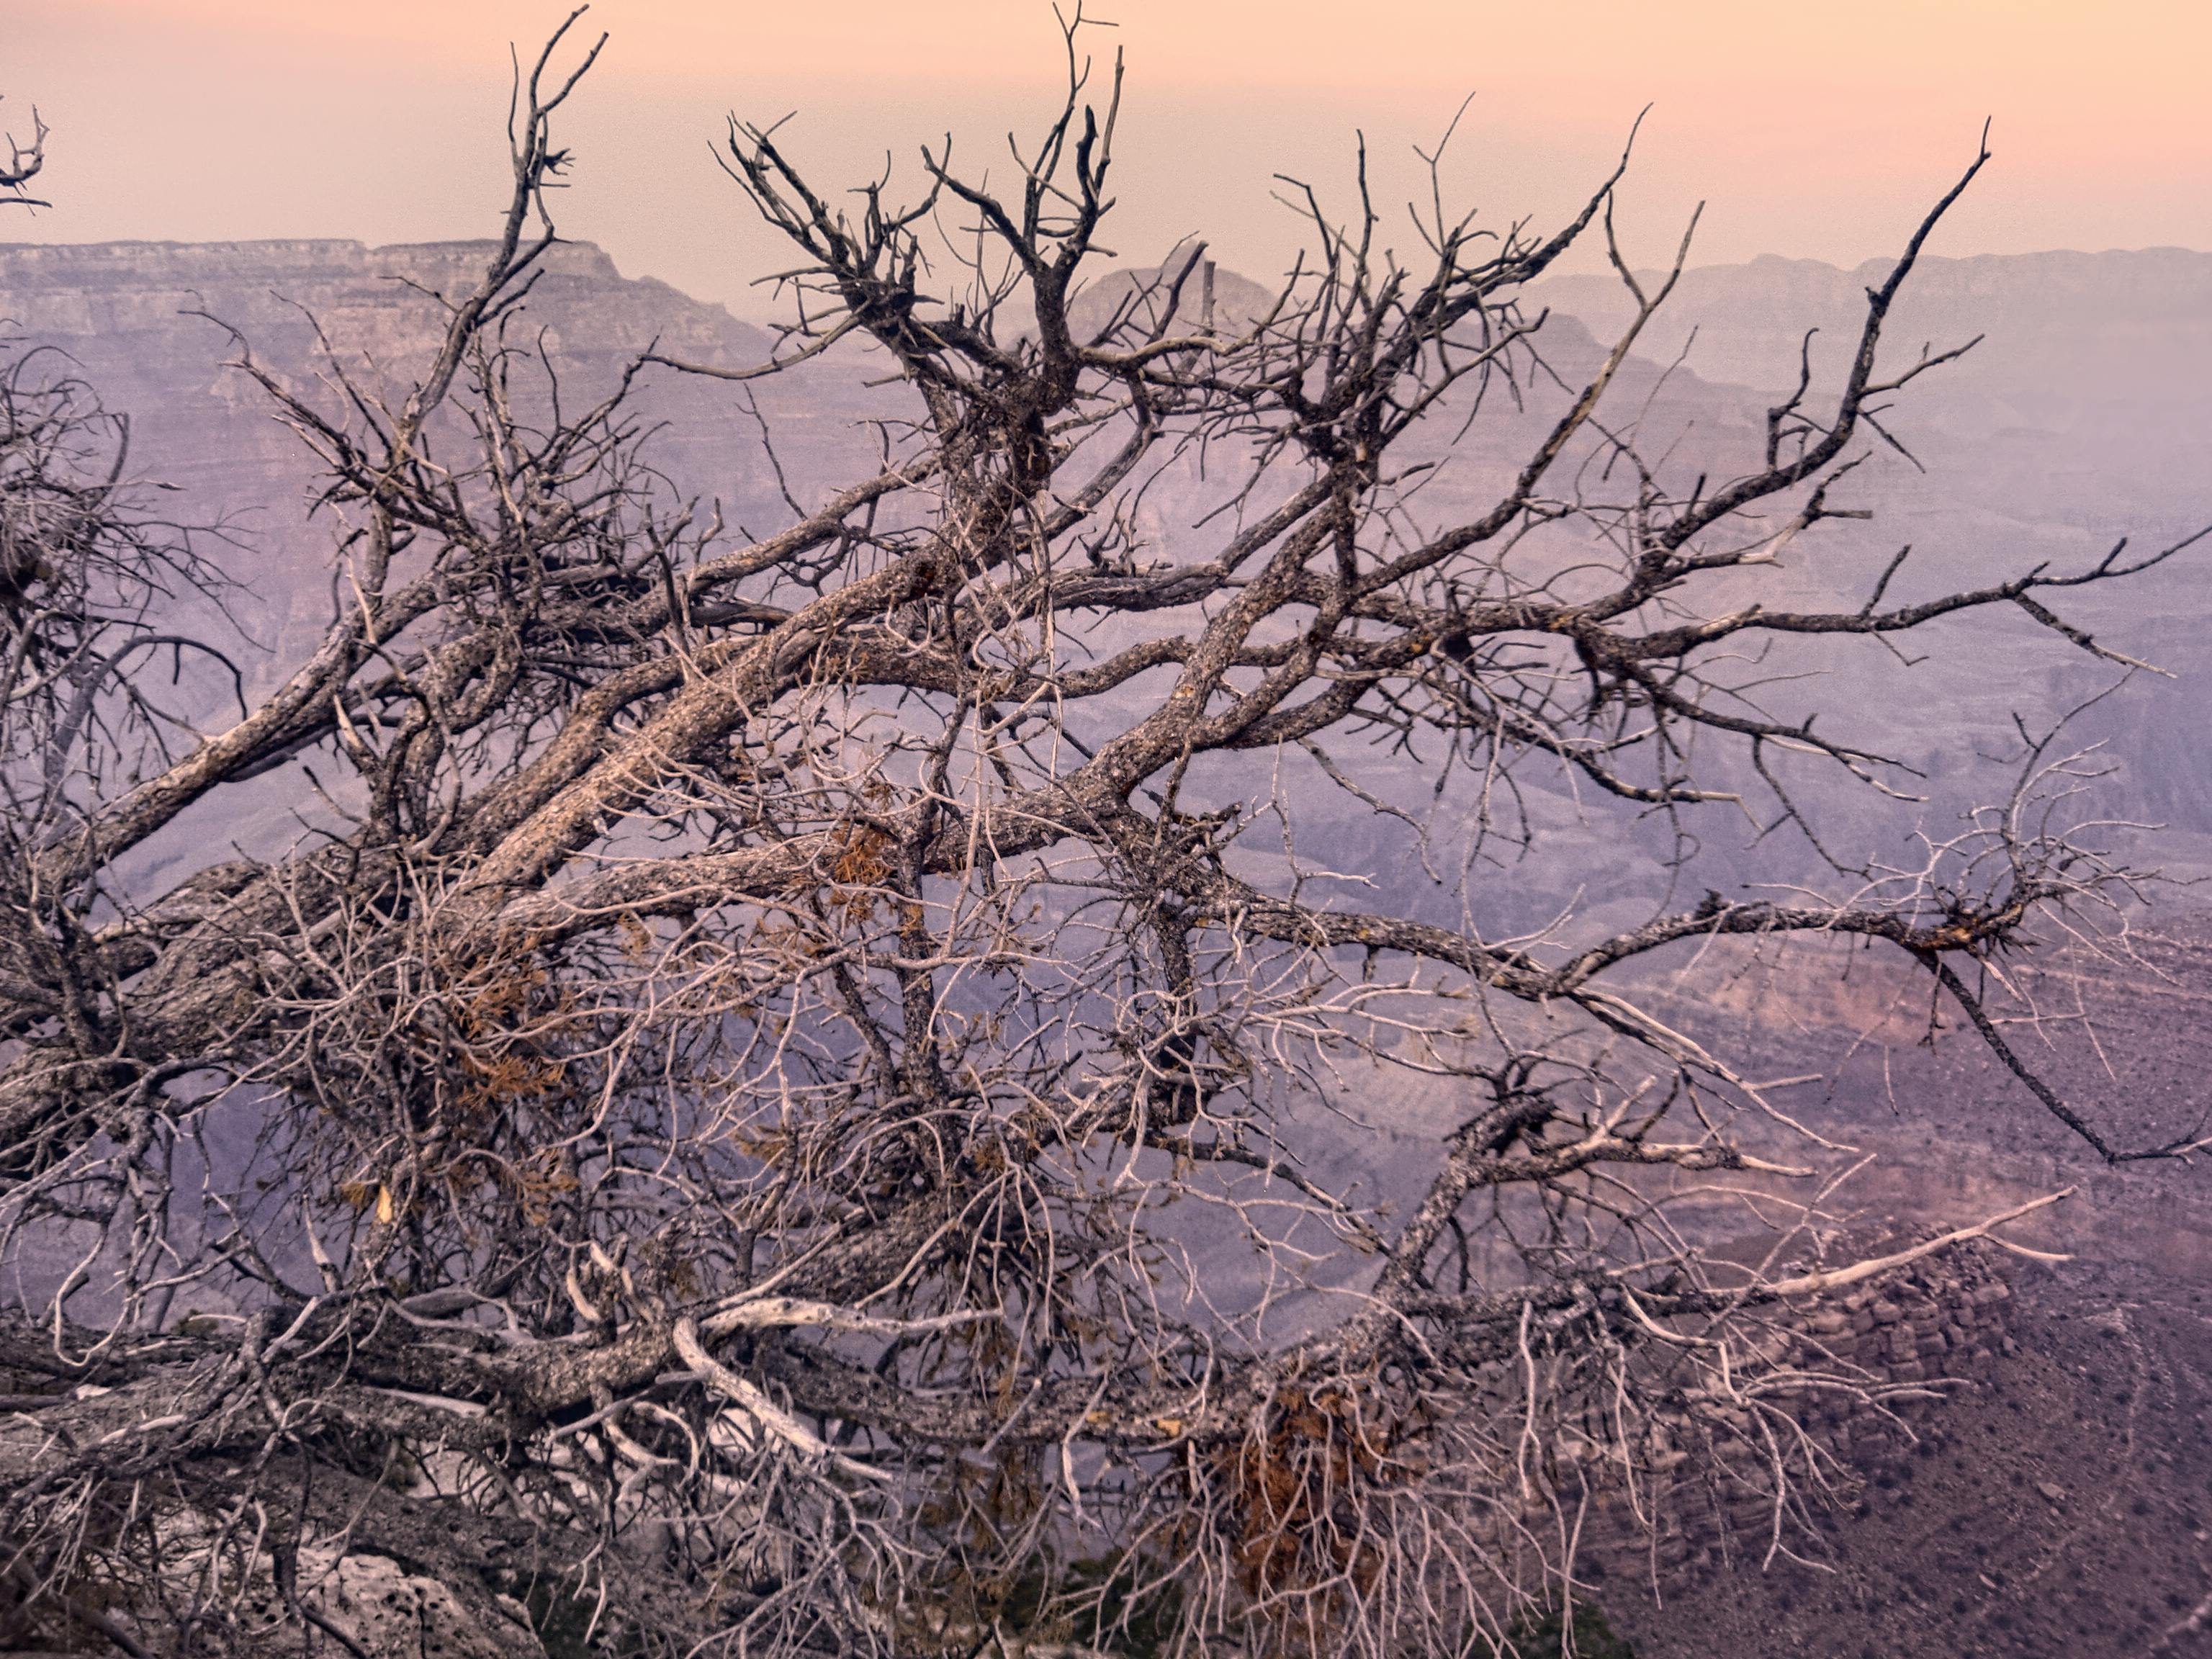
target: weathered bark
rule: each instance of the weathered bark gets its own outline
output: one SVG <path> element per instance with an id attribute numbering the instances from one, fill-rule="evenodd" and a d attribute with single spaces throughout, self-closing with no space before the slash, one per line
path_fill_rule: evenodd
<path id="1" fill-rule="evenodd" d="M 1708 1260 L 1668 1217 L 1680 1177 L 1820 1182 L 1827 1143 L 1787 1167 L 1738 1133 L 1759 1091 L 1635 1003 L 1625 970 L 1684 944 L 1841 936 L 1903 951 L 2002 1043 L 1962 977 L 2128 878 L 2042 808 L 2076 773 L 2050 737 L 2028 743 L 2018 790 L 1904 871 L 1829 846 L 1774 757 L 1877 785 L 1897 774 L 1873 749 L 1764 711 L 1751 655 L 2023 611 L 2065 648 L 2117 658 L 2045 601 L 2139 572 L 2176 550 L 1891 604 L 1893 561 L 1854 609 L 1767 609 L 1756 597 L 1777 513 L 1809 533 L 1866 446 L 1868 410 L 1943 357 L 1887 368 L 1884 321 L 1923 243 L 1983 157 L 1911 234 L 1824 417 L 1800 386 L 1740 475 L 1644 454 L 1609 412 L 1667 283 L 1595 361 L 1553 359 L 1520 293 L 1608 213 L 1618 172 L 1549 240 L 1437 219 L 1413 268 L 1378 252 L 1375 214 L 1315 225 L 1317 260 L 1237 333 L 1190 313 L 1195 252 L 1089 333 L 1073 296 L 1097 259 L 1115 111 L 1088 103 L 1075 26 L 1068 101 L 1006 194 L 927 156 L 929 198 L 841 215 L 757 128 L 732 127 L 732 173 L 798 251 L 800 317 L 758 378 L 871 344 L 912 394 L 872 472 L 742 546 L 641 457 L 639 377 L 687 367 L 648 351 L 597 407 L 565 413 L 519 321 L 552 229 L 553 47 L 518 91 L 514 189 L 498 248 L 396 404 L 334 360 L 324 395 L 239 360 L 326 469 L 325 501 L 345 516 L 327 635 L 272 693 L 180 752 L 154 713 L 149 594 L 206 573 L 58 441 L 89 418 L 25 387 L 0 412 L 0 488 L 48 528 L 6 605 L 0 836 L 0 1251 L 10 1255 L 0 1534 L 32 1605 L 106 1607 L 118 1641 L 179 1652 L 365 1644 L 333 1597 L 377 1559 L 495 1646 L 586 1609 L 609 1652 L 974 1651 L 989 1631 L 1112 1648 L 1141 1624 L 1190 1652 L 1469 1650 L 1572 1565 L 1538 1518 L 1648 1468 L 1657 1407 L 1753 1449 L 1779 1526 L 1800 1524 L 1823 1473 L 1776 1401 L 1868 1378 L 1781 1376 L 1762 1321 L 1862 1270 L 1759 1271 Z M 1638 813 L 1756 812 L 1815 848 L 1793 899 L 1659 902 L 1641 926 L 1500 941 L 1394 904 L 1322 901 L 1292 844 L 1304 791 L 1341 790 L 1386 820 L 1407 772 L 1431 784 L 1455 849 L 1514 834 L 1509 791 L 1553 777 Z M 1298 1109 L 1394 1072 L 1450 1079 L 1462 1109 L 1419 1192 L 1355 1193 Z M 315 836 L 133 892 L 126 859 L 258 775 L 312 765 L 330 808 Z M 1527 443 L 1480 503 L 1422 494 L 1467 431 L 1501 422 Z M 1160 560 L 1142 520 L 1159 477 L 1188 481 L 1209 510 Z M 2112 1159 L 2141 1155 L 2045 1090 L 2007 1048 L 2037 1097 Z M 926 272 L 923 240 L 939 210 L 981 226 Z M 1382 757 L 1347 771 L 1322 738 Z M 1282 856 L 1246 854 L 1272 817 Z"/>

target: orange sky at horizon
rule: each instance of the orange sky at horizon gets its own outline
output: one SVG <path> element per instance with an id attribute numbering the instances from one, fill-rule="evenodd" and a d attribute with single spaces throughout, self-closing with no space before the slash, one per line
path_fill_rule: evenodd
<path id="1" fill-rule="evenodd" d="M 2212 57 L 2212 4 L 2168 0 L 1863 0 L 1848 9 L 1778 8 L 1742 0 L 1561 0 L 1540 7 L 1467 0 L 1118 0 L 1087 9 L 1119 26 L 1085 32 L 1094 53 L 1128 57 L 1117 229 L 1133 258 L 1198 233 L 1231 262 L 1268 274 L 1294 251 L 1297 227 L 1268 198 L 1278 169 L 1344 193 L 1357 127 L 1366 131 L 1386 201 L 1418 185 L 1411 147 L 1437 136 L 1466 93 L 1475 94 L 1452 155 L 1449 185 L 1499 216 L 1554 221 L 1604 166 L 1643 104 L 1654 105 L 1623 205 L 1634 252 L 1663 258 L 1694 201 L 1710 199 L 1698 258 L 1726 261 L 1766 251 L 1850 263 L 1882 253 L 1967 160 L 1983 116 L 1994 117 L 1996 162 L 1944 230 L 1942 252 L 2212 243 L 2212 125 L 2197 79 Z M 499 195 L 507 41 L 538 41 L 567 9 L 529 0 L 0 0 L 0 125 L 22 130 L 33 101 L 55 126 L 46 214 L 11 216 L 0 235 L 33 241 L 348 234 L 374 242 L 477 234 Z M 853 182 L 951 127 L 976 166 L 1004 158 L 1004 131 L 1048 114 L 1060 48 L 1047 0 L 830 0 L 808 7 L 712 0 L 599 0 L 579 27 L 613 36 L 566 130 L 581 160 L 562 228 L 606 246 L 624 267 L 757 313 L 746 283 L 777 255 L 707 155 L 723 112 L 799 115 L 793 143 L 828 181 Z"/>

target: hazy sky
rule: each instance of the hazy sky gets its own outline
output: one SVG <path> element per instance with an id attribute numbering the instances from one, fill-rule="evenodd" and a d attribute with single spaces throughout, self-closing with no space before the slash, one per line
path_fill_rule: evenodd
<path id="1" fill-rule="evenodd" d="M 1433 143 L 1468 93 L 1475 96 L 1448 161 L 1449 188 L 1500 223 L 1523 215 L 1553 223 L 1608 162 L 1640 106 L 1651 102 L 1622 220 L 1640 258 L 1662 258 L 1692 202 L 1707 198 L 1701 263 L 1772 252 L 1850 263 L 1884 252 L 1967 160 L 1983 117 L 1994 117 L 1996 161 L 1943 235 L 1939 252 L 2212 244 L 2212 123 L 2201 77 L 2212 58 L 2212 0 L 1861 0 L 1830 6 L 1720 0 L 1100 0 L 1090 50 L 1128 59 L 1112 246 L 1146 263 L 1184 234 L 1206 235 L 1229 264 L 1267 276 L 1288 264 L 1297 227 L 1269 195 L 1281 171 L 1345 199 L 1356 130 L 1364 129 L 1385 201 L 1413 190 L 1412 146 Z M 566 9 L 535 0 L 0 0 L 0 124 L 25 131 L 34 100 L 52 126 L 49 212 L 0 220 L 0 237 L 52 240 L 348 236 L 379 242 L 482 234 L 501 200 L 508 41 L 538 42 Z M 580 158 L 562 228 L 607 246 L 623 266 L 758 314 L 764 301 L 747 285 L 780 257 L 708 154 L 726 111 L 768 120 L 796 110 L 789 144 L 830 185 L 846 185 L 950 130 L 957 155 L 1004 173 L 1006 132 L 1048 116 L 1062 60 L 1045 0 L 601 0 L 579 27 L 614 37 L 562 131 Z"/>

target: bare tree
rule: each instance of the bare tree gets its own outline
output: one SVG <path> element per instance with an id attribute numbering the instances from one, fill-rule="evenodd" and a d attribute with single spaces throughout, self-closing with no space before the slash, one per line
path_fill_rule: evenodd
<path id="1" fill-rule="evenodd" d="M 1776 1359 L 1774 1319 L 1905 1257 L 1810 1265 L 1803 1229 L 1784 1226 L 1764 1267 L 1711 1260 L 1677 1209 L 1735 1180 L 1817 1214 L 1838 1161 L 1731 1067 L 1638 1006 L 1626 981 L 1639 960 L 1716 937 L 1864 939 L 1924 965 L 2002 1047 L 1956 964 L 1990 964 L 2047 919 L 2118 902 L 2129 878 L 2065 813 L 2079 763 L 2030 741 L 2016 790 L 1896 868 L 1832 847 L 1796 779 L 1817 767 L 1894 795 L 1895 765 L 1776 703 L 1815 635 L 1878 642 L 1967 611 L 2024 611 L 2069 647 L 2112 655 L 2049 607 L 2173 550 L 1899 600 L 1900 553 L 1847 610 L 1762 604 L 1777 542 L 1816 531 L 1895 392 L 1956 352 L 1884 355 L 1888 310 L 1976 161 L 1910 235 L 1831 394 L 1802 380 L 1745 461 L 1646 453 L 1614 393 L 1672 280 L 1640 286 L 1612 240 L 1616 170 L 1554 235 L 1423 210 L 1419 258 L 1396 260 L 1367 201 L 1340 223 L 1301 188 L 1313 251 L 1261 315 L 1217 318 L 1201 250 L 1094 305 L 1081 285 L 1099 258 L 1121 71 L 1098 88 L 1074 22 L 1065 106 L 999 191 L 928 149 L 919 202 L 872 185 L 845 210 L 807 184 L 772 130 L 732 123 L 727 168 L 795 251 L 794 315 L 773 361 L 732 380 L 872 357 L 900 386 L 875 470 L 756 538 L 674 492 L 647 463 L 638 362 L 591 407 L 567 403 L 523 320 L 567 157 L 552 127 L 598 48 L 558 71 L 568 25 L 518 81 L 507 217 L 475 288 L 442 295 L 443 343 L 401 398 L 385 398 L 334 349 L 316 389 L 237 357 L 321 464 L 337 577 L 328 633 L 278 687 L 214 726 L 157 695 L 155 596 L 204 574 L 177 539 L 141 525 L 59 390 L 0 401 L 9 551 L 0 1219 L 9 1262 L 0 1526 L 22 1632 L 72 1624 L 133 1655 L 371 1650 L 347 1564 L 396 1561 L 498 1644 L 628 1654 L 1013 1651 L 1486 1652 L 1572 1571 L 1579 1516 L 1608 1489 L 1634 1509 L 1676 1443 L 1747 1448 L 1786 1549 L 1832 1473 L 1795 1416 L 1807 1395 L 1866 1379 Z M 1612 933 L 1561 919 L 1523 938 L 1352 897 L 1297 851 L 1300 796 L 1338 789 L 1385 815 L 1408 775 L 1450 804 L 1455 857 L 1513 842 L 1545 857 L 1516 792 L 1569 784 L 1621 819 L 1757 814 L 1824 850 L 1789 902 L 1713 896 Z M 320 795 L 314 832 L 142 892 L 131 860 L 253 776 L 304 763 Z M 1334 1178 L 1330 1103 L 1397 1078 L 1446 1091 L 1456 1118 L 1396 1207 Z M 1574 243 L 1595 236 L 1638 302 L 1635 323 L 1571 380 L 1520 296 Z M 1436 486 L 1474 431 L 1534 434 L 1479 509 Z M 1151 540 L 1151 501 L 1203 475 L 1204 521 Z M 2132 1157 L 2045 1091 L 2100 1153 Z"/>
<path id="2" fill-rule="evenodd" d="M 32 139 L 27 146 L 19 143 L 10 132 L 3 138 L 10 153 L 9 162 L 0 165 L 0 204 L 33 207 L 48 205 L 28 194 L 24 186 L 42 170 L 45 163 L 45 143 L 50 131 L 34 107 L 32 117 L 33 124 Z"/>

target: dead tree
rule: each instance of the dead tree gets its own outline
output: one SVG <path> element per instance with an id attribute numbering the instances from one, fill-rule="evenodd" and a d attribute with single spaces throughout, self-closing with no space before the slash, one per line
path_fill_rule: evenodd
<path id="1" fill-rule="evenodd" d="M 2047 916 L 2109 903 L 2128 875 L 2043 808 L 2076 769 L 2033 744 L 2018 788 L 1906 868 L 1844 855 L 1789 781 L 1818 765 L 1877 791 L 1899 781 L 1875 747 L 1769 707 L 1761 683 L 1817 636 L 1878 642 L 1969 611 L 2026 612 L 2063 648 L 2110 654 L 2053 608 L 2167 553 L 1904 598 L 1900 554 L 1846 610 L 1762 603 L 1778 538 L 1813 543 L 1882 409 L 1947 352 L 1892 362 L 1883 326 L 1924 242 L 1984 157 L 1929 212 L 1878 289 L 1841 385 L 1782 402 L 1753 454 L 1647 455 L 1613 397 L 1671 281 L 1639 286 L 1611 239 L 1616 170 L 1554 235 L 1425 210 L 1418 260 L 1391 257 L 1367 202 L 1339 223 L 1304 192 L 1313 248 L 1262 315 L 1215 318 L 1200 252 L 1091 308 L 1121 77 L 1095 89 L 1076 26 L 1066 104 L 1000 191 L 930 149 L 919 202 L 868 186 L 848 210 L 809 185 L 773 131 L 733 123 L 725 159 L 738 188 L 793 246 L 795 315 L 774 361 L 744 373 L 645 357 L 592 407 L 562 402 L 523 321 L 561 174 L 562 33 L 518 86 L 504 231 L 404 396 L 386 400 L 334 352 L 320 390 L 237 359 L 322 465 L 338 600 L 319 647 L 212 730 L 161 702 L 163 586 L 209 580 L 187 544 L 146 526 L 56 391 L 1 403 L 8 556 L 0 1216 L 9 1260 L 0 1516 L 18 1633 L 72 1625 L 131 1653 L 367 1652 L 345 1564 L 383 1557 L 524 1652 L 524 1623 L 609 1654 L 986 1653 L 994 1640 L 1184 1654 L 1481 1652 L 1571 1570 L 1577 1515 L 1603 1488 L 1638 1504 L 1672 1424 L 1754 1449 L 1784 1548 L 1825 1479 L 1792 1402 L 1854 1377 L 1771 1362 L 1770 1316 L 1884 1264 L 1752 1269 L 1709 1261 L 1673 1206 L 1720 1178 L 1816 1194 L 1833 1161 L 1817 1135 L 1785 1158 L 1770 1104 L 1726 1062 L 1638 1008 L 1626 970 L 1685 941 L 1848 937 L 1905 954 L 1956 993 Z M 1350 899 L 1286 846 L 1302 793 L 1340 789 L 1385 812 L 1393 770 L 1450 793 L 1459 848 L 1528 832 L 1513 791 L 1569 785 L 1628 817 L 1791 820 L 1826 860 L 1793 902 L 1711 896 L 1613 933 L 1559 923 L 1518 939 Z M 685 368 L 742 380 L 796 368 L 896 378 L 878 468 L 761 535 L 738 534 L 652 471 L 637 386 Z M 1327 1103 L 1409 1076 L 1442 1081 L 1458 1107 L 1420 1187 L 1394 1205 L 1342 1189 L 1325 1155 Z M 311 770 L 313 834 L 137 891 L 131 859 L 251 777 Z M 1521 296 L 1583 238 L 1601 239 L 1639 309 L 1591 364 L 1560 359 Z M 1529 445 L 1480 505 L 1443 489 L 1468 434 L 1522 422 Z M 1202 477 L 1203 520 L 1149 532 L 1154 494 Z"/>
<path id="2" fill-rule="evenodd" d="M 11 132 L 3 138 L 10 153 L 9 162 L 0 165 L 0 204 L 34 207 L 48 204 L 31 197 L 24 187 L 45 167 L 45 143 L 50 131 L 34 107 L 32 117 L 32 138 L 27 147 L 16 140 Z"/>

